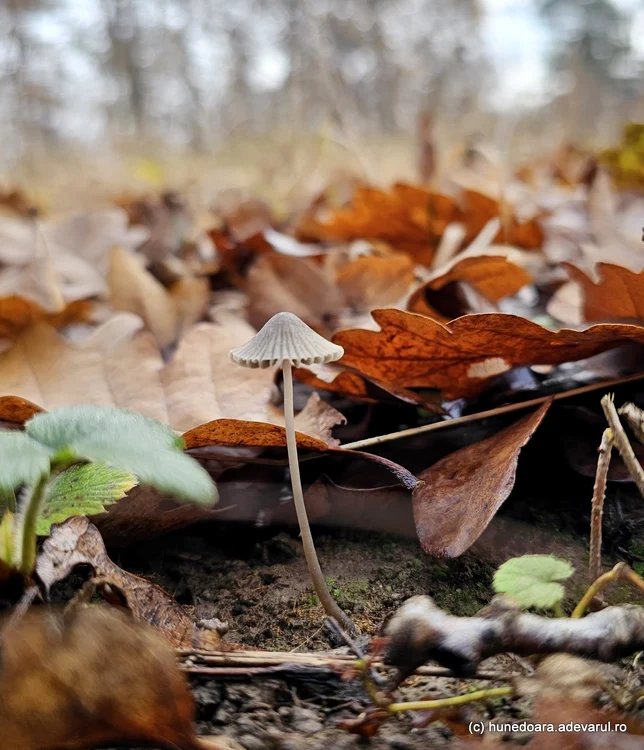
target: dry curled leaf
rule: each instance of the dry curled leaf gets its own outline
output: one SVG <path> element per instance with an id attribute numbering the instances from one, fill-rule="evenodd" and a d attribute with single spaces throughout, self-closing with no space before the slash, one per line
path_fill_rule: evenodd
<path id="1" fill-rule="evenodd" d="M 362 375 L 334 364 L 315 364 L 305 368 L 294 368 L 294 375 L 301 382 L 316 388 L 336 393 L 369 403 L 376 403 L 390 397 L 412 404 L 422 406 L 435 413 L 444 413 L 439 404 L 433 402 L 414 392 L 390 383 L 388 384 L 367 378 Z"/>
<path id="2" fill-rule="evenodd" d="M 637 273 L 622 266 L 606 263 L 598 263 L 596 267 L 597 281 L 591 278 L 578 268 L 568 263 L 563 264 L 568 271 L 573 281 L 580 285 L 583 299 L 582 318 L 587 321 L 616 321 L 620 320 L 637 321 L 644 320 L 644 270 Z"/>
<path id="3" fill-rule="evenodd" d="M 496 376 L 522 365 L 557 364 L 584 359 L 630 341 L 644 343 L 644 327 L 621 324 L 596 325 L 582 331 L 566 330 L 552 331 L 521 317 L 498 313 L 474 314 L 459 318 L 446 325 L 420 315 L 393 309 L 373 310 L 372 315 L 381 328 L 380 332 L 354 328 L 338 332 L 333 338 L 334 342 L 344 347 L 343 363 L 370 378 L 401 387 L 439 388 L 447 399 L 471 396 L 481 392 Z"/>
<path id="4" fill-rule="evenodd" d="M 413 491 L 414 518 L 419 539 L 424 552 L 439 557 L 457 557 L 469 548 L 484 531 L 513 488 L 520 451 L 531 438 L 549 408 L 550 402 L 545 402 L 538 410 L 494 435 L 450 454 L 421 473 L 419 477 L 425 484 Z"/>
<path id="5" fill-rule="evenodd" d="M 98 746 L 147 743 L 187 750 L 223 750 L 224 745 L 198 740 L 192 726 L 194 704 L 184 675 L 179 671 L 173 649 L 153 628 L 134 621 L 123 612 L 98 606 L 73 607 L 68 611 L 40 607 L 29 610 L 16 627 L 10 627 L 4 631 L 0 672 L 0 730 L 3 746 L 10 750 L 79 750 Z"/>
<path id="6" fill-rule="evenodd" d="M 481 255 L 459 259 L 448 270 L 442 269 L 435 274 L 412 294 L 407 305 L 408 310 L 441 320 L 447 321 L 437 310 L 434 296 L 437 291 L 443 296 L 450 286 L 463 282 L 470 284 L 480 293 L 493 302 L 497 302 L 503 298 L 515 294 L 524 286 L 532 281 L 531 275 L 523 268 L 513 263 L 503 256 L 491 255 Z"/>
<path id="7" fill-rule="evenodd" d="M 89 565 L 93 571 L 93 577 L 105 593 L 106 598 L 110 598 L 110 590 L 115 590 L 111 595 L 116 602 L 122 598 L 136 621 L 145 622 L 155 626 L 171 644 L 177 648 L 207 647 L 214 648 L 219 645 L 220 637 L 214 631 L 199 631 L 180 605 L 163 589 L 147 580 L 131 574 L 115 565 L 107 554 L 103 540 L 97 528 L 85 517 L 75 516 L 60 524 L 53 524 L 50 537 L 46 539 L 37 561 L 36 574 L 47 590 L 67 577 L 77 565 Z"/>

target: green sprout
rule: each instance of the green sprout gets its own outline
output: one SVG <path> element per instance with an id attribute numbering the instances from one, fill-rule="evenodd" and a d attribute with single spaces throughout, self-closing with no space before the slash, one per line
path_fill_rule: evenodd
<path id="1" fill-rule="evenodd" d="M 51 524 L 61 522 L 74 515 L 91 515 L 103 512 L 107 506 L 116 502 L 140 482 L 181 500 L 213 505 L 217 500 L 217 489 L 207 472 L 192 458 L 183 452 L 184 442 L 170 427 L 131 411 L 112 407 L 73 406 L 38 414 L 26 422 L 24 432 L 0 430 L 0 559 L 3 568 L 30 577 L 35 566 L 37 535 L 48 536 Z M 15 490 L 24 487 L 20 500 L 16 502 Z"/>

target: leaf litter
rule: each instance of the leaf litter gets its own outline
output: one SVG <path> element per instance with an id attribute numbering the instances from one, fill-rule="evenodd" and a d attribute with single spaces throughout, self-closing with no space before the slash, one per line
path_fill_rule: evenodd
<path id="1" fill-rule="evenodd" d="M 63 585 L 73 567 L 90 566 L 92 580 L 108 603 L 156 626 L 177 647 L 213 650 L 222 646 L 216 631 L 202 632 L 186 607 L 159 587 L 118 567 L 108 557 L 101 537 L 123 544 L 177 529 L 201 519 L 224 525 L 235 519 L 294 522 L 285 466 L 286 438 L 277 368 L 237 370 L 227 352 L 245 343 L 274 313 L 290 311 L 345 349 L 340 364 L 297 368 L 296 436 L 313 521 L 413 534 L 411 513 L 422 549 L 433 557 L 469 558 L 489 524 L 504 523 L 505 506 L 513 504 L 525 460 L 518 456 L 527 442 L 539 442 L 546 466 L 554 459 L 548 431 L 567 414 L 546 397 L 574 390 L 584 376 L 600 390 L 604 379 L 637 395 L 642 363 L 620 353 L 644 343 L 639 285 L 644 248 L 634 236 L 633 219 L 644 205 L 638 195 L 623 196 L 601 169 L 574 171 L 572 151 L 559 153 L 540 182 L 519 171 L 502 188 L 488 158 L 467 163 L 431 187 L 399 183 L 387 189 L 357 182 L 318 196 L 303 213 L 277 219 L 268 203 L 232 193 L 221 195 L 213 210 L 197 216 L 177 193 L 118 198 L 118 208 L 66 218 L 34 218 L 18 198 L 6 198 L 9 214 L 0 219 L 3 249 L 0 259 L 0 419 L 15 430 L 36 414 L 78 404 L 122 406 L 169 425 L 219 484 L 224 507 L 217 510 L 173 506 L 172 499 L 114 475 L 96 491 L 94 520 L 66 516 L 64 499 L 53 505 L 39 530 L 53 532 L 42 548 L 37 575 L 47 590 Z M 536 410 L 510 424 L 494 419 L 494 406 L 520 407 L 527 386 L 544 397 Z M 236 308 L 211 308 L 212 287 L 236 292 Z M 197 747 L 192 728 L 168 729 L 178 746 Z M 587 475 L 586 458 L 562 456 L 575 476 Z M 397 579 L 380 585 L 377 574 L 369 584 L 393 596 Z M 595 358 L 610 349 L 618 353 L 605 370 Z M 124 727 L 98 738 L 112 743 L 128 736 Z M 159 740 L 149 726 L 135 738 Z M 343 597 L 342 583 L 328 584 L 336 597 Z M 599 404 L 580 393 L 582 408 Z M 456 732 L 461 718 L 454 714 L 448 723 Z M 15 747 L 41 747 L 37 738 Z M 362 626 L 373 634 L 377 623 L 367 620 Z M 383 433 L 390 448 L 378 448 Z"/>

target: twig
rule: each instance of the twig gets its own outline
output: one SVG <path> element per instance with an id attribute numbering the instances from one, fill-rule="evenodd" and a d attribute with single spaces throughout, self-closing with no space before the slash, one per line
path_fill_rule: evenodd
<path id="1" fill-rule="evenodd" d="M 493 600 L 484 613 L 473 617 L 456 617 L 441 611 L 428 596 L 415 596 L 408 600 L 394 615 L 386 629 L 390 639 L 386 662 L 398 667 L 402 679 L 413 673 L 418 666 L 431 659 L 451 668 L 460 675 L 469 676 L 473 674 L 481 661 L 497 654 L 510 652 L 523 656 L 562 652 L 606 662 L 610 662 L 644 649 L 644 607 L 616 606 L 592 613 L 582 619 L 570 618 L 549 618 L 522 611 L 515 605 L 504 599 Z M 613 570 L 611 580 L 622 574 L 638 586 L 644 587 L 644 582 L 635 582 L 624 563 L 624 570 Z M 588 601 L 593 585 L 580 605 Z"/>
<path id="2" fill-rule="evenodd" d="M 589 556 L 589 577 L 592 582 L 598 579 L 601 573 L 602 529 L 603 511 L 608 473 L 613 445 L 613 437 L 611 429 L 607 428 L 603 434 L 598 453 L 599 453 L 592 500 L 591 521 L 590 551 Z"/>
<path id="3" fill-rule="evenodd" d="M 496 697 L 504 697 L 513 695 L 515 691 L 513 687 L 508 686 L 496 688 L 486 689 L 447 698 L 422 701 L 395 703 L 390 704 L 386 707 L 389 712 L 396 713 L 408 711 L 415 711 L 439 709 L 467 704 L 476 701 L 484 700 Z"/>
<path id="4" fill-rule="evenodd" d="M 634 375 L 616 378 L 554 394 L 540 397 L 518 403 L 509 404 L 476 413 L 432 423 L 425 425 L 369 438 L 342 445 L 343 449 L 361 450 L 367 447 L 434 431 L 489 418 L 503 414 L 522 410 L 539 405 L 551 398 L 556 401 L 565 399 L 602 389 L 644 379 L 644 373 L 640 373 Z"/>
<path id="5" fill-rule="evenodd" d="M 601 404 L 605 415 L 613 434 L 614 445 L 618 450 L 641 495 L 644 497 L 644 470 L 637 459 L 616 411 L 612 394 L 607 394 L 601 399 Z"/>
<path id="6" fill-rule="evenodd" d="M 179 649 L 175 652 L 182 663 L 182 669 L 187 672 L 227 676 L 238 674 L 242 677 L 253 670 L 259 670 L 286 665 L 299 665 L 317 667 L 327 667 L 331 669 L 345 669 L 356 664 L 356 659 L 353 655 L 318 652 L 301 653 L 258 651 L 201 651 L 189 649 Z M 419 676 L 427 676 L 453 678 L 455 673 L 443 667 L 433 667 L 420 666 L 416 672 Z M 489 670 L 476 672 L 475 679 L 503 681 L 509 679 L 510 675 Z M 382 660 L 372 660 L 370 666 L 381 669 L 386 666 Z"/>

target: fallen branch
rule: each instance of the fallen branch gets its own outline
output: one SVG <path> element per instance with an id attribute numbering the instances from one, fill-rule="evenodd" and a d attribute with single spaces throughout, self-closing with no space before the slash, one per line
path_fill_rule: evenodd
<path id="1" fill-rule="evenodd" d="M 631 605 L 610 607 L 581 619 L 549 618 L 522 611 L 507 599 L 496 599 L 476 617 L 457 617 L 448 614 L 436 606 L 429 596 L 414 596 L 402 605 L 388 624 L 386 634 L 390 639 L 385 662 L 399 668 L 402 680 L 431 659 L 463 676 L 474 674 L 481 661 L 495 655 L 510 652 L 522 656 L 563 652 L 606 662 L 611 662 L 644 649 L 644 608 Z"/>
<path id="2" fill-rule="evenodd" d="M 273 669 L 288 666 L 324 667 L 335 670 L 344 670 L 356 664 L 356 657 L 349 654 L 280 652 L 258 651 L 197 651 L 189 649 L 177 649 L 176 653 L 183 671 L 193 674 L 204 674 L 230 679 L 236 677 L 243 679 L 247 677 L 274 674 Z M 442 667 L 427 667 L 419 666 L 415 673 L 419 675 L 452 678 L 456 675 L 450 670 Z M 488 670 L 476 673 L 476 679 L 502 681 L 510 679 L 510 675 Z M 383 661 L 375 659 L 369 665 L 378 669 L 386 666 Z"/>
<path id="3" fill-rule="evenodd" d="M 589 563 L 589 575 L 590 581 L 595 581 L 601 574 L 602 528 L 603 512 L 606 489 L 607 479 L 613 445 L 613 437 L 611 429 L 607 428 L 603 434 L 600 446 L 592 500 Z"/>

